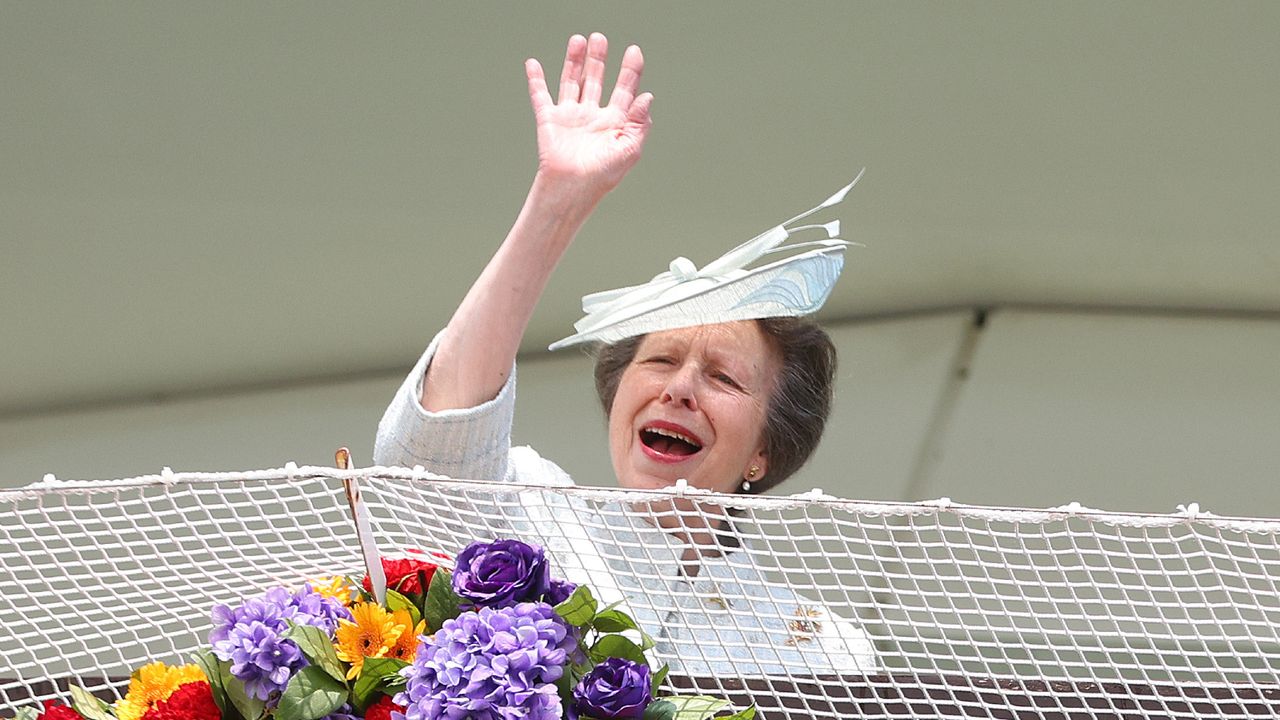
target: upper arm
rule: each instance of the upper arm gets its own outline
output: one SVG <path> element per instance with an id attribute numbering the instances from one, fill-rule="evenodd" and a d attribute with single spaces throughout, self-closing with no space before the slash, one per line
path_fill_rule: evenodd
<path id="1" fill-rule="evenodd" d="M 375 442 L 374 459 L 375 464 L 411 467 L 419 465 L 434 473 L 458 479 L 501 480 L 506 478 L 515 400 L 515 367 L 495 398 L 472 407 L 434 412 L 426 410 L 421 403 L 421 388 L 441 335 L 437 335 L 397 391 L 379 424 Z"/>

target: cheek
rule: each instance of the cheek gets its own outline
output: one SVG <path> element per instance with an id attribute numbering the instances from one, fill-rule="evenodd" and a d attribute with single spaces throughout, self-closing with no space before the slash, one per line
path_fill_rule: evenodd
<path id="1" fill-rule="evenodd" d="M 610 420 L 620 416 L 626 422 L 630 422 L 645 404 L 654 397 L 661 388 L 654 380 L 652 376 L 632 366 L 625 371 L 619 381 L 610 413 Z"/>
<path id="2" fill-rule="evenodd" d="M 629 434 L 626 430 L 627 423 L 622 418 L 622 414 L 616 401 L 607 420 L 608 437 L 610 442 L 611 450 L 616 450 L 620 440 L 624 439 L 625 435 Z"/>
<path id="3" fill-rule="evenodd" d="M 618 446 L 620 441 L 624 441 L 631 433 L 631 427 L 636 411 L 634 396 L 634 381 L 630 383 L 627 370 L 620 380 L 611 405 L 607 420 L 608 433 L 612 451 L 623 449 Z"/>
<path id="4" fill-rule="evenodd" d="M 734 414 L 735 430 L 737 435 L 743 439 L 744 444 L 750 445 L 752 452 L 756 450 L 756 445 L 763 441 L 766 418 L 765 408 L 758 402 L 752 400 L 739 406 Z"/>
<path id="5" fill-rule="evenodd" d="M 630 405 L 629 396 L 629 389 L 630 385 L 627 380 L 627 375 L 624 373 L 618 384 L 614 393 L 608 416 L 610 427 L 624 415 L 628 413 L 626 408 Z"/>

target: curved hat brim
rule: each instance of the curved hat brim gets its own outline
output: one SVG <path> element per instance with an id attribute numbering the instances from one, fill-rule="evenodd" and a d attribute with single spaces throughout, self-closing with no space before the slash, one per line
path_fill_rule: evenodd
<path id="1" fill-rule="evenodd" d="M 814 313 L 825 303 L 843 267 L 845 246 L 831 246 L 812 250 L 750 270 L 730 279 L 702 278 L 676 285 L 657 297 L 610 317 L 605 321 L 549 345 L 551 351 L 580 344 L 598 342 L 606 344 L 649 333 L 694 326 L 773 317 L 796 317 Z"/>

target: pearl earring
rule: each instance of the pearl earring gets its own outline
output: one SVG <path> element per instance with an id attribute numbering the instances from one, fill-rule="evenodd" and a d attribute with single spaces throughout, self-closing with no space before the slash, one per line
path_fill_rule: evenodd
<path id="1" fill-rule="evenodd" d="M 752 486 L 750 480 L 756 477 L 760 469 L 758 466 L 752 466 L 749 471 L 746 479 L 742 482 L 741 489 L 743 493 L 750 492 Z"/>

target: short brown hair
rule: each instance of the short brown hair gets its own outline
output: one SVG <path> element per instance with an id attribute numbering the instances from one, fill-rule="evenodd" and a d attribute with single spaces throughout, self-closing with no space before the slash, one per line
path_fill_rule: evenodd
<path id="1" fill-rule="evenodd" d="M 764 430 L 765 454 L 768 459 L 768 471 L 765 477 L 752 482 L 752 494 L 767 491 L 795 473 L 808 459 L 819 443 L 831 408 L 837 362 L 835 346 L 819 325 L 809 319 L 784 317 L 755 320 L 767 340 L 778 352 L 781 359 L 780 367 L 767 409 Z M 608 417 L 623 373 L 632 361 L 644 335 L 597 347 L 594 376 L 597 394 Z"/>

